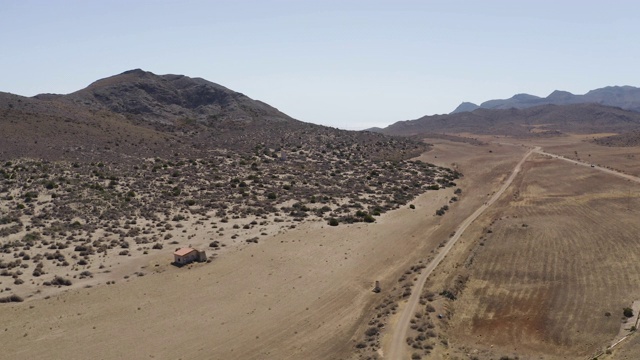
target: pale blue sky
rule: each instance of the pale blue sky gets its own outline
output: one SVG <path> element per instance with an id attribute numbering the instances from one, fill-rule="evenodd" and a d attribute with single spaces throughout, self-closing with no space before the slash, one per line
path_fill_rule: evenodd
<path id="1" fill-rule="evenodd" d="M 413 119 L 428 114 L 451 112 L 461 101 L 480 102 L 524 92 L 544 97 L 557 88 L 580 94 L 592 89 L 609 85 L 640 85 L 640 1 L 547 1 L 498 1 L 316 0 L 208 1 L 186 0 L 164 1 L 106 0 L 48 1 L 0 0 L 0 91 L 29 96 L 44 92 L 67 93 L 83 88 L 95 80 L 138 67 L 159 74 L 172 73 L 204 78 L 268 103 L 299 120 L 349 129 L 384 126 L 399 120 Z"/>

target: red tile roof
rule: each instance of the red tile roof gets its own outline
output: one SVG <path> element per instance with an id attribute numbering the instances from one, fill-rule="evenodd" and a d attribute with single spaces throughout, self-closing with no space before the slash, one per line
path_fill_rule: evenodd
<path id="1" fill-rule="evenodd" d="M 192 252 L 192 251 L 196 251 L 195 249 L 191 248 L 180 248 L 174 252 L 174 255 L 180 256 L 184 256 Z"/>

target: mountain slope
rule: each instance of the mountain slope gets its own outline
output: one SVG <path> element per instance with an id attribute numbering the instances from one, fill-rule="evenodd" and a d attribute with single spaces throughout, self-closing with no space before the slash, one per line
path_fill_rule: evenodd
<path id="1" fill-rule="evenodd" d="M 196 122 L 212 126 L 231 122 L 274 121 L 294 121 L 289 116 L 262 102 L 254 100 L 242 94 L 200 78 L 192 78 L 181 75 L 158 75 L 139 69 L 135 69 L 94 82 L 84 89 L 65 96 L 52 98 L 53 101 L 67 101 L 93 109 L 108 110 L 134 118 L 170 124 L 181 122 Z M 47 95 L 40 95 L 36 98 L 47 99 Z"/>
<path id="2" fill-rule="evenodd" d="M 463 112 L 470 112 L 480 107 L 476 104 L 469 102 L 462 102 L 453 112 L 452 110 L 451 114 Z"/>
<path id="3" fill-rule="evenodd" d="M 465 112 L 447 115 L 426 116 L 415 120 L 397 122 L 382 130 L 383 134 L 400 135 L 416 135 L 426 133 L 458 133 L 491 134 L 517 136 L 541 136 L 558 135 L 562 133 L 601 133 L 605 132 L 620 133 L 640 128 L 640 113 L 620 109 L 596 104 L 574 104 L 572 105 L 546 105 L 521 109 L 514 108 L 505 110 L 485 109 L 481 108 L 471 112 Z"/>
<path id="4" fill-rule="evenodd" d="M 569 92 L 557 90 L 553 92 L 545 98 L 527 94 L 518 94 L 508 99 L 498 99 L 486 101 L 477 107 L 488 109 L 505 109 L 516 108 L 520 109 L 543 105 L 562 105 L 588 103 L 592 103 L 615 107 L 619 107 L 623 109 L 640 112 L 640 88 L 629 86 L 611 86 L 593 90 L 583 95 L 575 95 Z M 470 103 L 463 103 L 450 114 L 466 111 L 472 111 L 476 109 L 468 104 L 475 105 Z"/>
<path id="5" fill-rule="evenodd" d="M 46 101 L 0 92 L 0 133 L 4 135 L 0 145 L 0 158 L 37 157 L 51 160 L 64 158 L 71 161 L 81 160 L 92 161 L 128 157 L 151 157 L 155 155 L 162 155 L 188 148 L 181 145 L 177 136 L 171 133 L 133 124 L 123 116 L 109 111 L 88 109 L 71 103 L 55 101 Z"/>
<path id="6" fill-rule="evenodd" d="M 640 129 L 616 135 L 598 138 L 594 140 L 595 143 L 606 146 L 625 147 L 631 147 L 640 146 Z"/>
<path id="7" fill-rule="evenodd" d="M 358 155 L 368 159 L 400 159 L 415 156 L 427 149 L 424 143 L 404 138 L 391 138 L 378 133 L 346 131 L 298 121 L 266 104 L 206 80 L 178 75 L 158 75 L 140 70 L 131 70 L 118 75 L 99 80 L 83 89 L 67 95 L 43 94 L 30 98 L 0 92 L 0 133 L 7 135 L 8 140 L 0 142 L 0 158 L 28 157 L 96 161 L 121 161 L 125 158 L 184 156 L 201 156 L 211 151 L 231 151 L 243 154 L 255 154 L 260 147 L 263 151 L 294 148 L 297 152 L 304 148 L 319 150 L 356 148 Z"/>

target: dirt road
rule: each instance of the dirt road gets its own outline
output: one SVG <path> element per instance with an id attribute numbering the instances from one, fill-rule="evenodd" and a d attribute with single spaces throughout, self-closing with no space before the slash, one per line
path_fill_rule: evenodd
<path id="1" fill-rule="evenodd" d="M 509 177 L 496 193 L 484 204 L 480 207 L 460 224 L 455 233 L 432 261 L 427 266 L 421 274 L 418 279 L 410 297 L 403 308 L 397 323 L 391 325 L 390 333 L 393 335 L 388 349 L 383 350 L 384 358 L 393 360 L 398 359 L 403 359 L 407 349 L 405 341 L 407 330 L 410 325 L 410 321 L 414 313 L 419 302 L 420 295 L 427 279 L 433 271 L 445 257 L 455 244 L 470 224 L 475 220 L 504 193 L 521 169 L 522 165 L 533 152 L 541 152 L 540 148 L 536 147 L 529 150 L 517 164 Z"/>
<path id="2" fill-rule="evenodd" d="M 577 165 L 580 165 L 593 168 L 600 171 L 616 176 L 624 178 L 628 180 L 640 183 L 640 178 L 632 175 L 626 174 L 597 165 L 584 162 L 567 158 L 562 156 L 542 151 L 538 146 L 534 150 L 536 153 L 553 157 L 562 160 L 573 163 Z"/>

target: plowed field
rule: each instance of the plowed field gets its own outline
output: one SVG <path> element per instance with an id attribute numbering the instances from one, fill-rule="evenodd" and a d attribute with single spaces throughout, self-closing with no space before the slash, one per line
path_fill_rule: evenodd
<path id="1" fill-rule="evenodd" d="M 536 354 L 535 358 L 568 358 L 583 359 L 599 349 L 619 332 L 623 308 L 640 298 L 640 217 L 637 210 L 640 203 L 640 191 L 637 184 L 585 167 L 536 154 L 526 162 L 521 173 L 491 215 L 495 221 L 485 231 L 485 239 L 477 243 L 465 290 L 453 304 L 454 314 L 450 332 L 454 342 L 480 354 L 485 350 L 496 355 L 517 355 L 521 358 Z"/>

